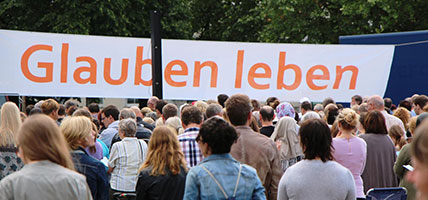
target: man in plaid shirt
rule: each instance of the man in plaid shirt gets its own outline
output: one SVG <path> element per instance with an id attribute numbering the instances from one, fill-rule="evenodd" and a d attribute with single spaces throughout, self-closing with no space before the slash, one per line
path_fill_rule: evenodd
<path id="1" fill-rule="evenodd" d="M 195 106 L 191 106 L 184 108 L 181 114 L 181 118 L 183 127 L 185 129 L 183 134 L 179 135 L 178 138 L 181 148 L 184 154 L 185 158 L 187 162 L 187 166 L 190 168 L 197 165 L 203 158 L 202 152 L 200 150 L 197 141 L 196 143 L 196 138 L 199 132 L 199 128 L 203 120 L 203 116 L 200 110 Z"/>

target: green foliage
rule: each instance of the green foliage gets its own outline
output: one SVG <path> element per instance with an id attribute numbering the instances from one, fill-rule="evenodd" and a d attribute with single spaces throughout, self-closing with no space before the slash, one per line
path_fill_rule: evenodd
<path id="1" fill-rule="evenodd" d="M 0 0 L 0 28 L 5 29 L 62 33 L 136 37 L 150 37 L 150 10 L 159 10 L 162 14 L 162 37 L 170 39 L 188 39 L 257 42 L 322 43 L 337 43 L 339 35 L 349 35 L 406 31 L 422 30 L 428 28 L 428 0 L 365 0 L 361 1 L 349 0 L 203 0 L 90 0 Z"/>

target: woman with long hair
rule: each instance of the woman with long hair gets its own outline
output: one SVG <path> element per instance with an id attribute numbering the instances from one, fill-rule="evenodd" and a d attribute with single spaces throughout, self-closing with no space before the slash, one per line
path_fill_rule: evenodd
<path id="1" fill-rule="evenodd" d="M 282 177 L 278 186 L 278 200 L 294 199 L 298 200 L 315 199 L 332 199 L 355 200 L 355 185 L 353 177 L 349 170 L 333 160 L 332 137 L 328 125 L 322 119 L 310 119 L 301 124 L 299 131 L 300 140 L 305 157 L 305 159 L 288 168 Z"/>
<path id="2" fill-rule="evenodd" d="M 6 176 L 16 171 L 21 169 L 23 167 L 23 163 L 20 158 L 16 155 L 16 135 L 18 131 L 22 124 L 18 107 L 12 102 L 5 102 L 1 108 L 1 115 L 0 138 L 0 166 L 2 166 L 0 172 L 0 180 Z"/>
<path id="3" fill-rule="evenodd" d="M 359 136 L 367 143 L 367 153 L 366 164 L 362 176 L 365 194 L 370 188 L 394 187 L 398 186 L 397 179 L 394 173 L 393 168 L 396 158 L 396 149 L 391 139 L 388 135 L 385 119 L 382 113 L 378 111 L 369 111 L 363 124 L 366 133 Z"/>
<path id="4" fill-rule="evenodd" d="M 187 171 L 186 162 L 178 141 L 177 136 L 172 128 L 167 126 L 161 126 L 155 128 L 152 134 L 148 149 L 147 158 L 139 170 L 140 171 L 136 187 L 137 199 L 175 199 L 180 200 L 183 198 Z"/>
<path id="5" fill-rule="evenodd" d="M 109 187 L 106 168 L 101 162 L 94 158 L 89 155 L 84 149 L 88 147 L 94 145 L 94 132 L 92 128 L 93 124 L 89 118 L 82 116 L 77 116 L 75 117 L 68 117 L 63 120 L 60 127 L 60 131 L 64 136 L 70 148 L 73 161 L 75 167 L 77 171 L 86 176 L 86 180 L 88 184 L 91 191 L 92 197 L 95 199 L 107 199 L 108 197 Z"/>
<path id="6" fill-rule="evenodd" d="M 356 186 L 356 195 L 357 199 L 365 199 L 365 196 L 363 188 L 363 182 L 361 176 L 365 166 L 366 160 L 367 149 L 367 145 L 365 141 L 355 135 L 356 126 L 358 125 L 359 121 L 359 117 L 357 113 L 353 110 L 349 108 L 346 108 L 341 111 L 337 117 L 336 121 L 338 129 L 340 134 L 333 139 L 333 143 L 334 151 L 333 155 L 336 162 L 349 169 L 353 175 Z"/>
<path id="7" fill-rule="evenodd" d="M 17 138 L 17 143 L 19 147 L 18 155 L 26 165 L 21 170 L 12 174 L 1 180 L 0 185 L 0 197 L 3 199 L 43 199 L 47 200 L 62 199 L 86 199 L 84 200 L 92 199 L 91 194 L 84 176 L 74 171 L 73 163 L 68 148 L 68 146 L 55 121 L 48 116 L 39 114 L 39 115 L 30 116 L 23 124 L 18 133 Z"/>

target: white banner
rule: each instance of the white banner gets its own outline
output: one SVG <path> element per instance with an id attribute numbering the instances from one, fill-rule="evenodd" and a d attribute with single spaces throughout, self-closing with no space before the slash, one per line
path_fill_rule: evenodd
<path id="1" fill-rule="evenodd" d="M 386 89 L 394 52 L 394 45 L 321 45 L 249 43 L 171 40 L 162 40 L 163 94 L 165 99 L 215 99 L 218 94 L 223 93 L 231 95 L 238 93 L 248 94 L 251 98 L 264 101 L 267 97 L 274 96 L 286 101 L 297 101 L 304 96 L 314 101 L 321 101 L 326 97 L 331 97 L 337 101 L 346 102 L 355 94 L 366 95 L 378 94 L 382 96 Z M 17 93 L 21 95 L 49 96 L 98 97 L 133 98 L 147 98 L 151 96 L 151 53 L 150 39 L 73 35 L 0 30 L 0 93 Z"/>

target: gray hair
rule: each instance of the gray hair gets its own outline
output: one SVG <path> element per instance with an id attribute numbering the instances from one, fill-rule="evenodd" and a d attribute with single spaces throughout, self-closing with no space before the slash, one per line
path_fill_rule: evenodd
<path id="1" fill-rule="evenodd" d="M 323 111 L 324 109 L 323 105 L 321 104 L 316 104 L 314 107 L 314 111 Z"/>
<path id="2" fill-rule="evenodd" d="M 213 116 L 221 114 L 219 115 L 221 115 L 223 111 L 221 106 L 218 104 L 211 104 L 207 107 L 206 112 L 207 119 Z"/>
<path id="3" fill-rule="evenodd" d="M 122 119 L 119 123 L 119 131 L 121 131 L 123 132 L 125 137 L 134 137 L 136 133 L 137 127 L 137 125 L 134 119 L 126 118 L 128 119 Z"/>
<path id="4" fill-rule="evenodd" d="M 311 119 L 321 119 L 321 116 L 317 113 L 313 111 L 309 111 L 305 113 L 302 117 L 302 118 L 299 123 L 301 124 L 305 121 Z"/>
<path id="5" fill-rule="evenodd" d="M 375 109 L 382 110 L 384 109 L 384 101 L 381 97 L 377 95 L 375 95 L 371 96 L 368 100 L 368 104 L 370 104 L 371 103 Z"/>
<path id="6" fill-rule="evenodd" d="M 136 119 L 136 115 L 134 111 L 129 108 L 124 108 L 120 111 L 119 118 L 120 119 L 126 119 L 131 118 L 135 120 Z"/>

